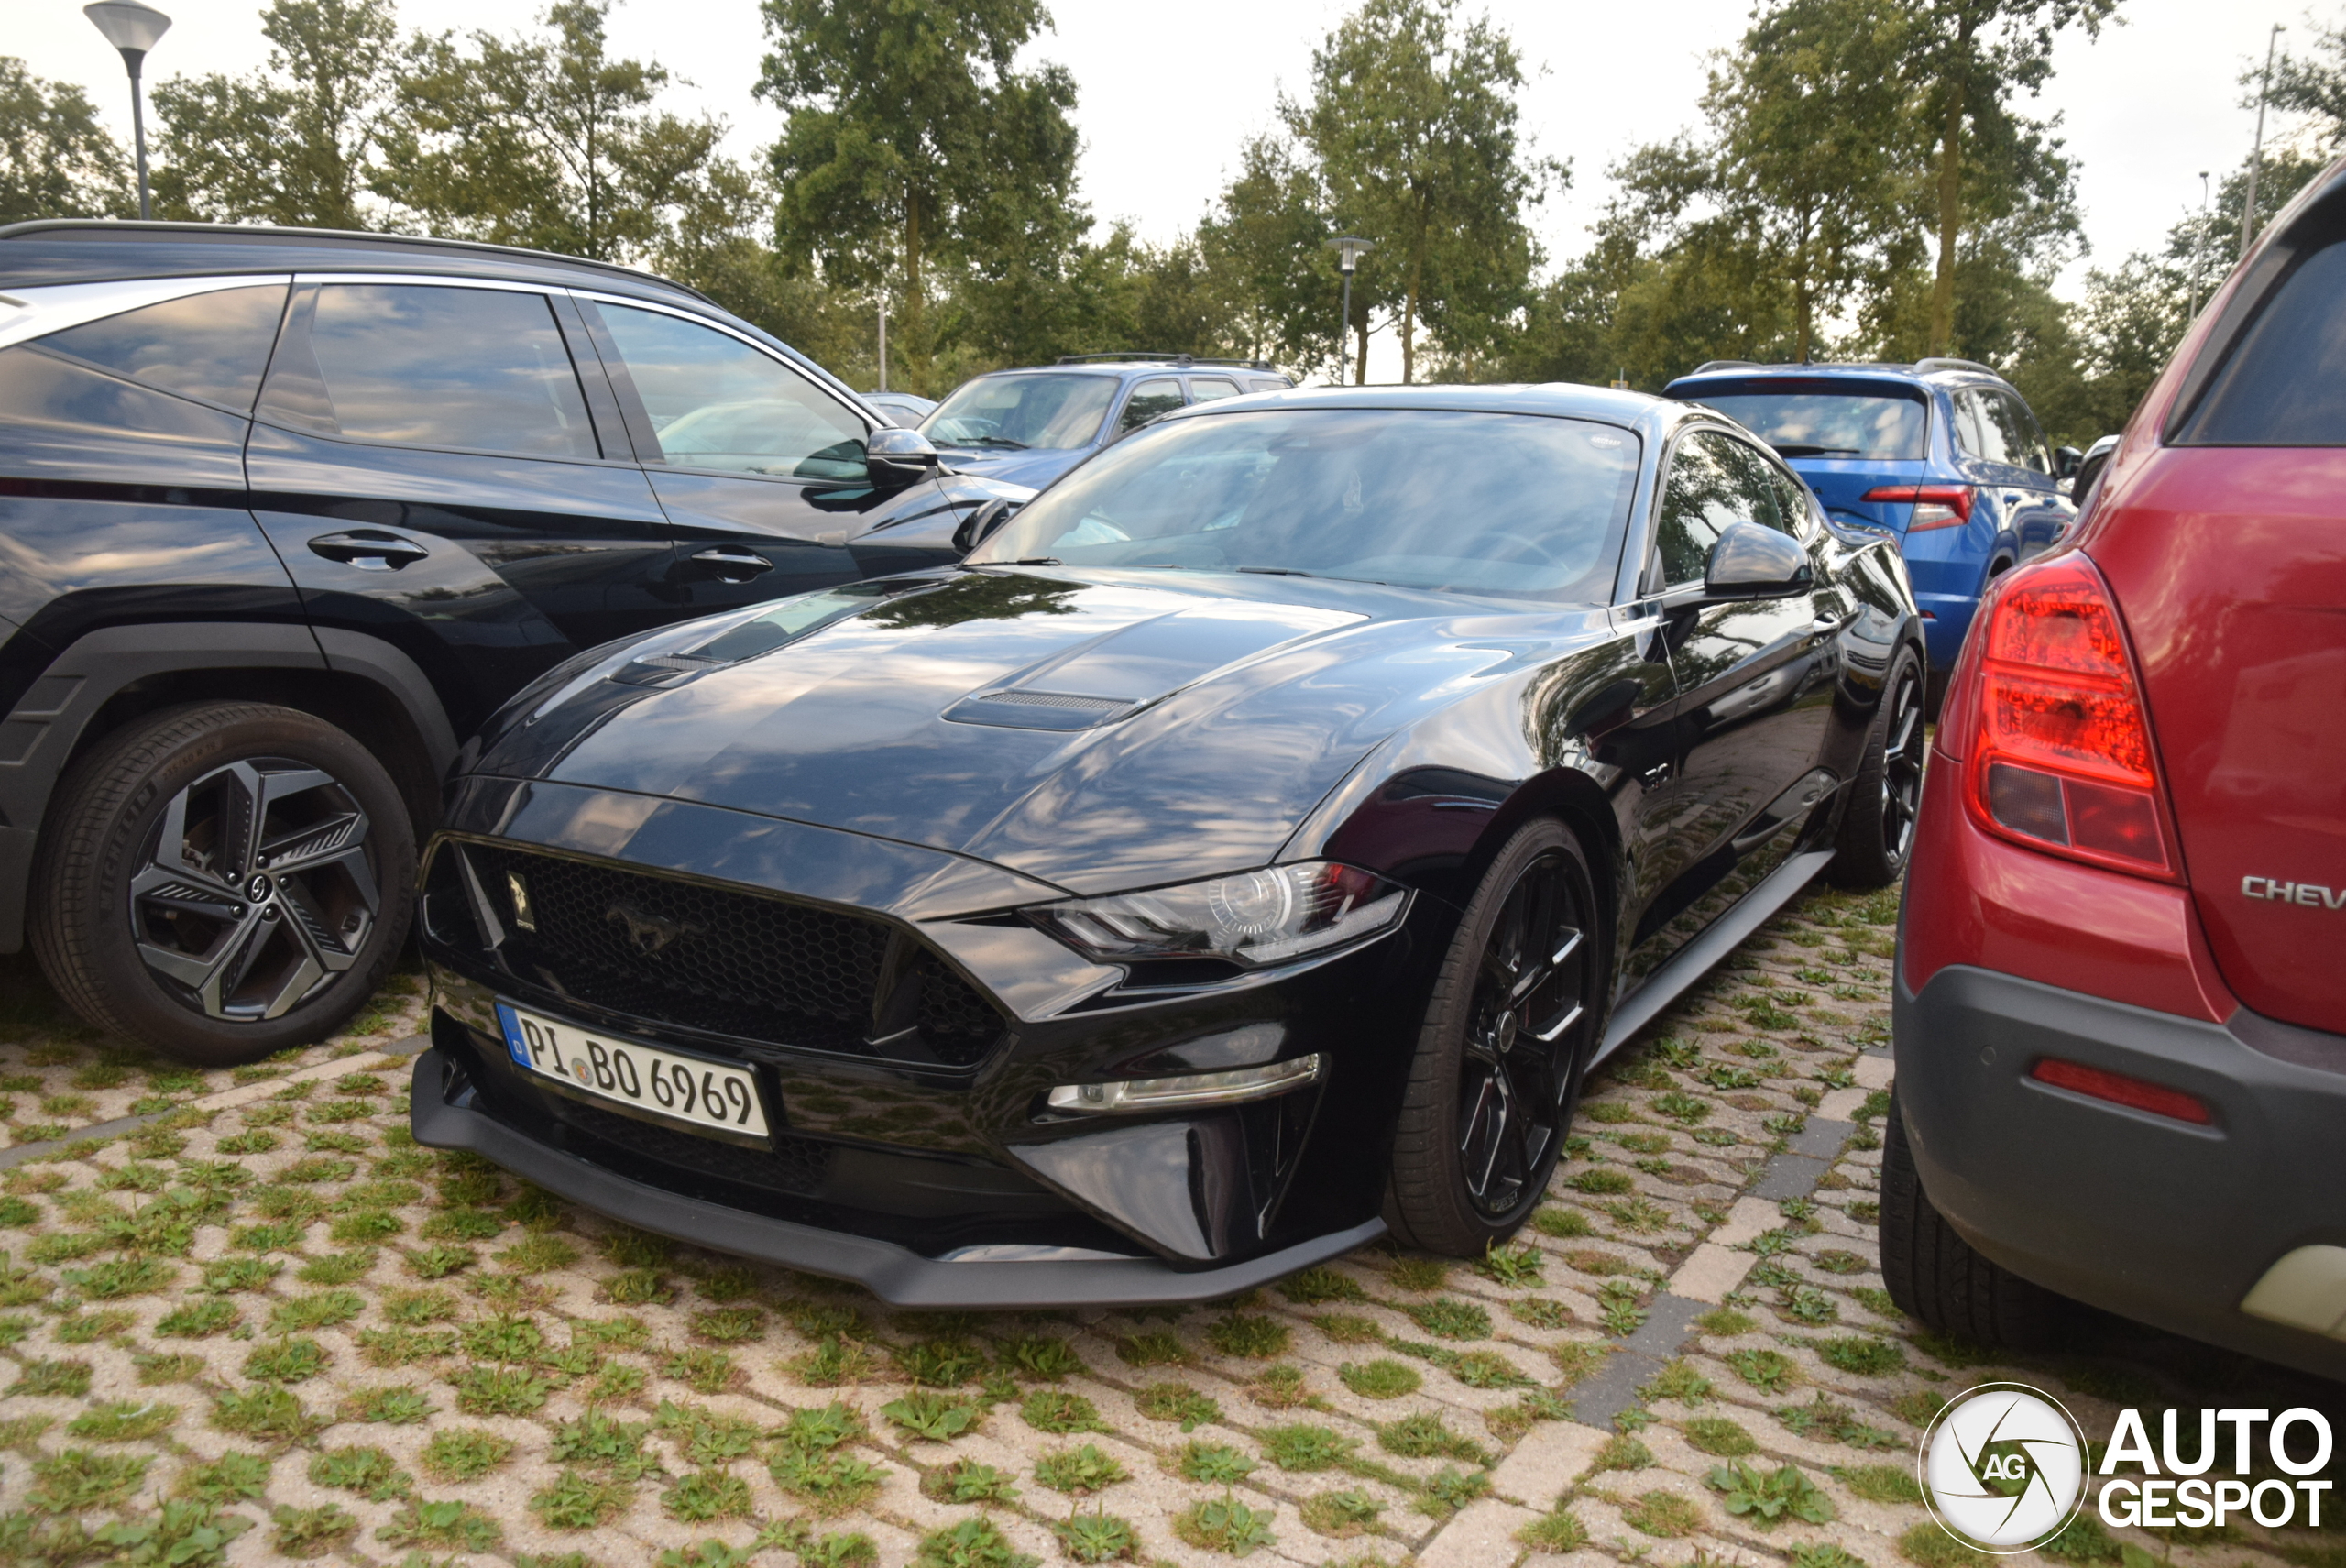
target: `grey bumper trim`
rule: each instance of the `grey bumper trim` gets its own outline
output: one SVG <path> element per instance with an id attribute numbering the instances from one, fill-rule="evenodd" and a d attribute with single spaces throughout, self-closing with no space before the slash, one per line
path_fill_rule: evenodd
<path id="1" fill-rule="evenodd" d="M 411 1131 L 427 1146 L 471 1150 L 562 1198 L 642 1230 L 709 1248 L 862 1285 L 892 1305 L 937 1310 L 1143 1305 L 1213 1299 L 1264 1285 L 1374 1241 L 1387 1230 L 1381 1218 L 1241 1263 L 1206 1271 L 1179 1271 L 1149 1258 L 939 1262 L 884 1241 L 783 1221 L 666 1191 L 523 1137 L 478 1112 L 447 1103 L 442 1093 L 443 1060 L 435 1048 L 417 1058 L 411 1086 Z"/>

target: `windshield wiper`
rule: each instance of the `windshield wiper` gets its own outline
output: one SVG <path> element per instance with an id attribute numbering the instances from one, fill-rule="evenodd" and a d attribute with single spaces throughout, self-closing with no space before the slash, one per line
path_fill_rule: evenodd
<path id="1" fill-rule="evenodd" d="M 1235 568 L 1238 573 L 1263 575 L 1275 575 L 1310 578 L 1317 577 L 1321 575 L 1304 570 L 1274 566 L 1262 566 L 1242 565 Z"/>
<path id="2" fill-rule="evenodd" d="M 959 444 L 1021 450 L 1029 449 L 1028 444 L 995 435 L 988 435 L 965 442 Z"/>
<path id="3" fill-rule="evenodd" d="M 1826 455 L 1862 455 L 1860 449 L 1792 443 L 1771 444 L 1781 455 L 1787 457 Z"/>
<path id="4" fill-rule="evenodd" d="M 1044 556 L 1040 557 L 1020 558 L 1008 564 L 1015 565 L 1043 565 L 1057 566 L 1065 565 L 1059 558 Z"/>

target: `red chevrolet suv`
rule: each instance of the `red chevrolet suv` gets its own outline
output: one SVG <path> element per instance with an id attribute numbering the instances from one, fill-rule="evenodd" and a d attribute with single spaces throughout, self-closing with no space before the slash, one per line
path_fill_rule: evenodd
<path id="1" fill-rule="evenodd" d="M 2066 1298 L 2313 1373 L 2346 1376 L 2346 159 L 2285 209 L 2198 322 L 2132 421 L 2066 547 L 2005 575 L 1987 596 L 1954 670 L 1933 753 L 1906 885 L 1895 1006 L 1896 1087 L 1884 1152 L 1880 1253 L 1891 1296 L 1926 1325 L 1986 1343 L 2023 1346 L 2050 1338 Z"/>

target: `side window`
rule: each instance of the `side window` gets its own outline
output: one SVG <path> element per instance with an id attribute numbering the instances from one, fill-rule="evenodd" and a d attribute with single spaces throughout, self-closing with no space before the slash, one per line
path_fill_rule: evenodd
<path id="1" fill-rule="evenodd" d="M 1771 463 L 1765 466 L 1767 480 L 1777 495 L 1781 519 L 1784 531 L 1797 537 L 1805 534 L 1811 513 L 1807 490 L 1797 478 Z"/>
<path id="2" fill-rule="evenodd" d="M 141 308 L 65 330 L 37 340 L 39 347 L 157 389 L 248 413 L 253 405 L 283 311 L 289 285 L 280 283 L 208 291 Z"/>
<path id="3" fill-rule="evenodd" d="M 535 292 L 433 285 L 325 284 L 295 300 L 286 351 L 272 365 L 258 417 L 318 433 L 416 446 L 494 451 L 540 457 L 592 459 L 600 455 L 579 382 L 547 298 Z"/>
<path id="4" fill-rule="evenodd" d="M 2001 395 L 1979 389 L 1968 389 L 1956 393 L 1958 414 L 1958 428 L 1965 435 L 1964 448 L 1969 455 L 1985 461 L 2009 465 L 2021 464 L 2023 460 L 2008 438 L 2009 416 Z"/>
<path id="5" fill-rule="evenodd" d="M 867 477 L 864 423 L 780 360 L 728 334 L 663 313 L 606 303 L 598 307 L 656 433 L 663 458 L 671 465 L 823 481 L 861 481 Z"/>
<path id="6" fill-rule="evenodd" d="M 1795 532 L 1795 523 L 1784 512 L 1784 494 L 1778 483 L 1780 472 L 1754 448 L 1740 441 L 1722 439 L 1726 459 L 1735 476 L 1742 503 L 1738 518 L 1786 534 Z"/>
<path id="7" fill-rule="evenodd" d="M 2001 426 L 2011 462 L 2050 477 L 2052 467 L 2049 447 L 2034 415 L 2021 400 L 2010 394 L 1998 393 L 1991 398 L 1991 406 L 2002 415 Z"/>
<path id="8" fill-rule="evenodd" d="M 1182 407 L 1185 401 L 1179 381 L 1167 378 L 1144 381 L 1135 386 L 1129 396 L 1119 422 L 1118 434 L 1128 433 L 1164 414 Z"/>
<path id="9" fill-rule="evenodd" d="M 2201 355 L 2225 355 L 2220 368 L 2174 438 L 2187 444 L 2336 447 L 2346 444 L 2346 314 L 2338 305 L 2346 295 L 2346 244 L 2331 243 L 2306 257 L 2264 299 L 2257 313 L 2233 343 L 2210 342 Z"/>
<path id="10" fill-rule="evenodd" d="M 1189 384 L 1192 401 L 1200 403 L 1237 396 L 1240 390 L 1233 381 L 1215 378 L 1192 378 Z"/>
<path id="11" fill-rule="evenodd" d="M 1700 431 L 1683 439 L 1674 450 L 1663 493 L 1657 543 L 1664 587 L 1702 581 L 1710 550 L 1729 522 L 1748 520 L 1743 509 L 1744 498 L 1730 440 Z"/>

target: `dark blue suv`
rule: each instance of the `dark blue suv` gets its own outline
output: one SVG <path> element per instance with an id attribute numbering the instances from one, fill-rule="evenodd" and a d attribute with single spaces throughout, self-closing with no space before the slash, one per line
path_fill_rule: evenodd
<path id="1" fill-rule="evenodd" d="M 1066 356 L 1051 366 L 1010 369 L 975 377 L 952 391 L 919 426 L 957 472 L 1040 489 L 1098 449 L 1157 417 L 1189 404 L 1291 387 L 1290 379 L 1266 362 L 1199 358 L 1188 355 L 1117 353 Z"/>
<path id="2" fill-rule="evenodd" d="M 2053 452 L 2023 398 L 1987 367 L 1957 358 L 1927 358 L 1912 365 L 1763 365 L 1715 360 L 1669 385 L 1664 395 L 1704 404 L 1733 418 L 1775 448 L 1809 484 L 1835 522 L 1898 539 L 1924 619 L 1935 706 L 1988 581 L 2062 539 L 2077 513 L 2064 491 L 2080 459 L 2074 448 Z"/>

